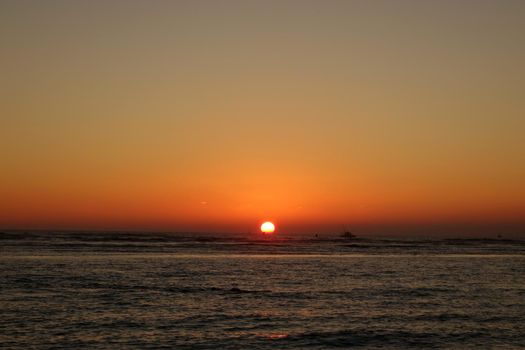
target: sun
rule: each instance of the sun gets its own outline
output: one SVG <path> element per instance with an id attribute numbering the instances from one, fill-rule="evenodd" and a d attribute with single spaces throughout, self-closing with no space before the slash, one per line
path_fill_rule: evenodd
<path id="1" fill-rule="evenodd" d="M 267 221 L 262 224 L 260 230 L 261 228 L 261 232 L 265 234 L 270 234 L 274 233 L 275 229 L 275 225 L 271 222 Z"/>

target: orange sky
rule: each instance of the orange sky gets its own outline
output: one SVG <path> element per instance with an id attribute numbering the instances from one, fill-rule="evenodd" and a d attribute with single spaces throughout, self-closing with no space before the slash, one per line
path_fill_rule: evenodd
<path id="1" fill-rule="evenodd" d="M 525 65 L 525 4 L 520 1 L 238 1 L 5 1 L 0 4 L 0 94 L 0 228 L 149 229 L 196 231 L 255 231 L 262 220 L 273 219 L 281 232 L 335 232 L 344 224 L 365 234 L 414 234 L 525 235 Z"/>

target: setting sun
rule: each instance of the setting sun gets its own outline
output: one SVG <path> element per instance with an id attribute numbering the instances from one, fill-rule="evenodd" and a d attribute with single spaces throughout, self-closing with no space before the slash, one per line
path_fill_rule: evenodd
<path id="1" fill-rule="evenodd" d="M 275 225 L 271 222 L 264 222 L 261 226 L 261 232 L 265 233 L 266 234 L 272 234 L 275 230 Z"/>

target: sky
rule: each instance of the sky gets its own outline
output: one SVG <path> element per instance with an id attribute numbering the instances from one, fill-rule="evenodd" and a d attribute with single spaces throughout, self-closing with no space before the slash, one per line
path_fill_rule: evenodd
<path id="1" fill-rule="evenodd" d="M 525 235 L 525 2 L 476 0 L 272 1 L 161 1 L 52 1 L 0 0 L 0 229 L 116 229 L 233 232 L 252 232 L 266 219 L 275 222 L 279 233 L 340 232 L 344 224 L 358 234 L 385 235 Z"/>

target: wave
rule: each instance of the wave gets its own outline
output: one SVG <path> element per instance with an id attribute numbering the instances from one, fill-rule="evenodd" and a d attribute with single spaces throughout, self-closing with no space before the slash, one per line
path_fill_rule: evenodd
<path id="1" fill-rule="evenodd" d="M 482 344 L 487 335 L 481 332 L 472 331 L 462 332 L 450 332 L 446 333 L 442 332 L 406 331 L 402 330 L 394 331 L 389 331 L 362 329 L 354 329 L 350 330 L 345 330 L 321 332 L 307 332 L 295 335 L 291 335 L 282 341 L 292 342 L 296 345 L 299 345 L 311 347 L 315 346 L 346 347 L 376 346 L 383 347 L 429 347 L 433 348 L 446 346 L 447 343 L 461 344 L 473 346 L 475 343 Z"/>
<path id="2" fill-rule="evenodd" d="M 109 253 L 153 253 L 186 254 L 313 254 L 330 255 L 359 253 L 368 255 L 381 254 L 494 254 L 498 255 L 525 254 L 525 240 L 493 239 L 448 239 L 436 240 L 359 238 L 350 240 L 336 237 L 328 237 L 310 238 L 302 236 L 292 237 L 277 237 L 262 239 L 258 235 L 242 234 L 173 233 L 160 232 L 76 232 L 54 231 L 5 231 L 0 233 L 3 250 L 18 253 L 44 254 L 56 252 Z"/>

